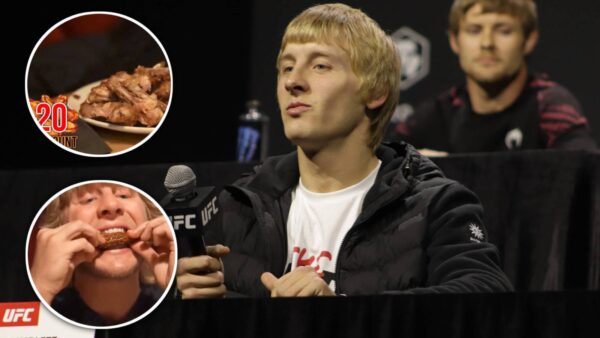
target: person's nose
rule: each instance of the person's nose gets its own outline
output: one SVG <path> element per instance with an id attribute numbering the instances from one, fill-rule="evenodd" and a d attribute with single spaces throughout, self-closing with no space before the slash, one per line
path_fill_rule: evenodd
<path id="1" fill-rule="evenodd" d="M 494 35 L 492 30 L 490 29 L 486 29 L 481 33 L 480 40 L 480 45 L 482 49 L 493 49 L 494 47 Z"/>
<path id="2" fill-rule="evenodd" d="M 121 215 L 123 211 L 122 203 L 118 197 L 112 194 L 108 194 L 103 196 L 102 195 L 100 207 L 98 211 L 101 217 L 113 217 Z"/>
<path id="3" fill-rule="evenodd" d="M 307 91 L 308 87 L 308 83 L 303 69 L 298 67 L 292 70 L 287 76 L 284 84 L 285 88 L 290 94 L 294 96 Z"/>

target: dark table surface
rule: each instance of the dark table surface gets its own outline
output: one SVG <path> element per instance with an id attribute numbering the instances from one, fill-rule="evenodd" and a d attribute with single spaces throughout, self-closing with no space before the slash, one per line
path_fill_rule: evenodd
<path id="1" fill-rule="evenodd" d="M 450 338 L 485 337 L 527 337 L 597 337 L 599 332 L 600 291 L 562 291 L 495 294 L 457 294 L 344 297 L 319 298 L 241 299 L 174 301 L 165 301 L 149 316 L 130 326 L 108 331 L 98 331 L 95 337 L 196 337 L 208 335 L 212 337 L 446 337 Z"/>

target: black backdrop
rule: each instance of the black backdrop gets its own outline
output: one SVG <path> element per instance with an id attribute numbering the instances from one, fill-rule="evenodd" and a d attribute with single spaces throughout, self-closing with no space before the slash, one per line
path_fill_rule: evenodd
<path id="1" fill-rule="evenodd" d="M 246 99 L 255 98 L 263 101 L 263 110 L 271 116 L 271 154 L 282 153 L 292 148 L 284 138 L 276 104 L 274 63 L 283 31 L 288 21 L 302 10 L 316 2 L 307 0 L 231 0 L 208 3 L 154 1 L 153 2 L 124 2 L 91 1 L 36 8 L 25 3 L 16 5 L 24 8 L 9 13 L 14 20 L 3 20 L 0 24 L 3 34 L 4 87 L 3 128 L 0 134 L 1 150 L 0 167 L 44 167 L 68 164 L 87 164 L 91 165 L 148 163 L 198 160 L 225 161 L 234 158 L 236 118 L 244 109 Z M 141 147 L 124 156 L 108 159 L 83 158 L 66 152 L 49 142 L 34 125 L 25 101 L 24 76 L 28 58 L 36 42 L 52 25 L 73 14 L 93 10 L 115 11 L 130 16 L 146 25 L 162 42 L 169 55 L 174 70 L 174 96 L 168 118 L 154 137 Z M 549 72 L 552 78 L 568 87 L 580 100 L 593 128 L 596 139 L 600 142 L 600 98 L 596 81 L 600 76 L 600 48 L 595 41 L 600 28 L 600 2 L 577 0 L 572 1 L 546 0 L 539 2 L 541 40 L 531 59 L 532 70 Z M 345 1 L 362 9 L 378 21 L 385 30 L 390 33 L 402 26 L 408 26 L 430 39 L 432 48 L 430 75 L 404 92 L 401 100 L 414 104 L 462 79 L 456 59 L 447 45 L 445 31 L 450 1 L 355 1 Z"/>

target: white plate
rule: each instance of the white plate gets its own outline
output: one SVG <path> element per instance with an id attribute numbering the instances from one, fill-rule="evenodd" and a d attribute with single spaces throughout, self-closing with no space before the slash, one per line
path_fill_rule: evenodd
<path id="1" fill-rule="evenodd" d="M 155 129 L 152 127 L 144 127 L 126 126 L 103 121 L 96 120 L 91 118 L 83 117 L 80 114 L 80 118 L 89 124 L 99 127 L 122 132 L 137 134 L 149 134 Z M 81 104 L 84 103 L 92 89 L 101 83 L 101 81 L 96 81 L 80 88 L 74 91 L 69 97 L 67 103 L 68 107 L 79 112 Z"/>

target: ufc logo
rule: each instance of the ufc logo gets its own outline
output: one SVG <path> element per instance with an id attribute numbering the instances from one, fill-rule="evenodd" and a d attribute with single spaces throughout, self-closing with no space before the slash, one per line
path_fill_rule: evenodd
<path id="1" fill-rule="evenodd" d="M 202 225 L 205 226 L 211 219 L 213 215 L 216 215 L 219 210 L 216 205 L 216 203 L 217 197 L 215 196 L 207 206 L 203 209 L 201 213 L 202 221 Z"/>
<path id="2" fill-rule="evenodd" d="M 2 321 L 0 324 L 0 326 L 34 326 L 38 324 L 39 310 L 39 302 L 29 302 L 25 303 L 8 303 L 0 304 L 0 310 L 2 314 Z"/>
<path id="3" fill-rule="evenodd" d="M 181 224 L 186 229 L 196 229 L 196 224 L 192 221 L 195 220 L 196 216 L 195 214 L 191 214 L 187 215 L 179 215 L 171 216 L 169 217 L 172 223 L 175 230 L 179 230 Z"/>

